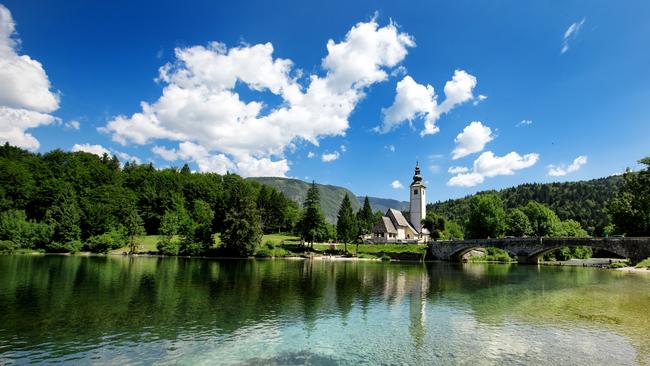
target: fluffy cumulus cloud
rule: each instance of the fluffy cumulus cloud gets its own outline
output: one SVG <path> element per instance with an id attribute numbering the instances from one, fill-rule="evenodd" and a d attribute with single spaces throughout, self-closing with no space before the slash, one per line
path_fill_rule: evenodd
<path id="1" fill-rule="evenodd" d="M 119 159 L 122 164 L 126 162 L 134 162 L 140 164 L 142 160 L 137 157 L 124 152 L 108 149 L 101 145 L 97 144 L 87 144 L 74 144 L 71 150 L 74 152 L 80 151 L 90 153 L 101 157 L 105 154 L 110 155 L 108 156 L 116 155 Z"/>
<path id="2" fill-rule="evenodd" d="M 572 23 L 567 29 L 564 34 L 562 43 L 561 54 L 566 53 L 570 48 L 569 44 L 571 40 L 577 38 L 578 34 L 585 22 L 587 18 L 583 18 L 581 21 Z"/>
<path id="3" fill-rule="evenodd" d="M 495 138 L 490 127 L 484 125 L 479 121 L 474 121 L 464 128 L 462 132 L 457 135 L 454 141 L 456 145 L 452 153 L 452 159 L 455 160 L 483 150 L 486 144 Z"/>
<path id="4" fill-rule="evenodd" d="M 394 189 L 403 189 L 404 187 L 402 183 L 398 180 L 394 180 L 391 184 L 391 187 Z"/>
<path id="5" fill-rule="evenodd" d="M 61 121 L 49 114 L 59 108 L 59 94 L 52 91 L 50 82 L 42 64 L 27 55 L 19 55 L 17 51 L 17 45 L 20 41 L 15 36 L 15 23 L 9 10 L 0 3 L 0 142 L 7 142 L 20 147 L 32 150 L 37 149 L 40 145 L 37 139 L 25 130 Z"/>
<path id="6" fill-rule="evenodd" d="M 153 103 L 141 102 L 141 111 L 130 116 L 116 116 L 99 130 L 111 134 L 114 141 L 125 145 L 131 143 L 143 145 L 160 140 L 178 141 L 177 149 L 154 148 L 154 152 L 166 160 L 187 159 L 197 162 L 200 171 L 217 171 L 232 170 L 246 176 L 255 175 L 284 176 L 290 168 L 284 151 L 300 140 L 317 145 L 322 137 L 344 135 L 349 126 L 348 117 L 364 95 L 366 87 L 386 79 L 391 68 L 396 66 L 405 58 L 408 48 L 414 46 L 413 38 L 402 32 L 392 23 L 382 27 L 373 19 L 353 26 L 340 43 L 330 39 L 327 44 L 327 53 L 322 62 L 324 75 L 312 74 L 303 78 L 291 60 L 274 57 L 272 44 L 245 45 L 229 48 L 215 41 L 206 46 L 195 46 L 175 49 L 176 61 L 160 68 L 158 78 L 164 85 L 160 98 Z M 235 85 L 242 85 L 256 92 L 271 93 L 281 98 L 282 102 L 274 106 L 267 106 L 262 99 L 243 101 L 235 90 Z M 191 154 L 187 151 L 189 146 L 194 147 Z"/>
<path id="7" fill-rule="evenodd" d="M 404 122 L 412 123 L 416 119 L 423 119 L 424 127 L 420 134 L 423 136 L 436 133 L 440 130 L 435 124 L 441 115 L 449 112 L 458 105 L 473 99 L 473 90 L 476 86 L 477 82 L 476 78 L 463 70 L 456 70 L 451 80 L 447 81 L 444 88 L 445 100 L 438 105 L 437 96 L 433 86 L 418 84 L 411 76 L 407 75 L 397 83 L 395 99 L 391 106 L 382 110 L 383 119 L 381 126 L 376 127 L 375 131 L 382 133 L 387 133 L 399 126 Z"/>
<path id="8" fill-rule="evenodd" d="M 322 154 L 321 159 L 324 162 L 331 162 L 337 160 L 340 156 L 340 155 L 338 151 L 334 151 L 336 152 Z"/>
<path id="9" fill-rule="evenodd" d="M 578 171 L 582 166 L 586 164 L 588 160 L 587 156 L 581 155 L 574 159 L 572 163 L 567 166 L 563 164 L 557 165 L 548 165 L 548 175 L 557 177 L 560 176 L 564 176 L 570 173 Z"/>
<path id="10" fill-rule="evenodd" d="M 110 156 L 111 154 L 110 150 L 107 149 L 101 145 L 97 144 L 74 144 L 72 148 L 72 152 L 76 152 L 80 151 L 89 153 L 94 154 L 101 157 L 105 154 L 106 154 Z"/>
<path id="11" fill-rule="evenodd" d="M 530 167 L 537 163 L 539 159 L 539 155 L 535 153 L 526 154 L 522 156 L 513 151 L 501 157 L 497 156 L 491 151 L 486 151 L 475 160 L 471 171 L 465 167 L 454 167 L 449 169 L 449 173 L 456 174 L 446 184 L 450 186 L 454 186 L 471 187 L 483 183 L 486 177 L 493 177 L 501 175 L 513 175 L 515 171 Z"/>

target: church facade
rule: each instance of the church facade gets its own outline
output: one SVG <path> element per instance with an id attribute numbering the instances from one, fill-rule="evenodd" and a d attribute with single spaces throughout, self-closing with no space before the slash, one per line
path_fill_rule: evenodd
<path id="1" fill-rule="evenodd" d="M 424 243 L 428 241 L 429 237 L 429 232 L 426 228 L 422 227 L 422 221 L 426 216 L 426 186 L 423 184 L 419 164 L 416 162 L 415 173 L 413 177 L 413 181 L 410 185 L 410 206 L 409 217 L 408 221 L 401 211 L 394 209 L 389 209 L 384 216 L 382 216 L 374 226 L 372 232 L 372 241 L 375 243 Z"/>

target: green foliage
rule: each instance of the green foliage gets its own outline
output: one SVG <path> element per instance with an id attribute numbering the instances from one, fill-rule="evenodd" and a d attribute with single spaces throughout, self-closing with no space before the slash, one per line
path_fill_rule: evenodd
<path id="1" fill-rule="evenodd" d="M 191 241 L 206 244 L 210 235 L 223 230 L 226 213 L 231 210 L 229 196 L 233 185 L 243 183 L 250 187 L 254 202 L 258 201 L 257 193 L 262 189 L 259 183 L 242 179 L 232 174 L 220 175 L 212 173 L 192 173 L 187 165 L 180 169 L 172 168 L 157 170 L 150 164 L 140 165 L 127 162 L 122 169 L 117 158 L 108 156 L 98 157 L 90 153 L 55 150 L 42 154 L 35 154 L 6 144 L 0 147 L 0 213 L 11 210 L 24 211 L 26 218 L 24 226 L 38 223 L 37 232 L 50 233 L 52 237 L 36 240 L 23 230 L 19 240 L 11 245 L 41 249 L 48 247 L 58 252 L 74 246 L 62 244 L 78 240 L 86 242 L 91 238 L 124 228 L 131 239 L 131 250 L 135 250 L 143 227 L 147 234 L 157 234 L 166 211 L 185 211 L 179 213 L 178 236 L 190 237 Z M 292 230 L 300 214 L 297 205 L 289 200 L 277 190 L 266 187 L 266 199 L 261 200 L 271 221 L 268 230 Z M 214 214 L 211 222 L 195 226 L 195 220 L 185 209 L 193 209 L 197 201 L 203 202 Z"/>
<path id="2" fill-rule="evenodd" d="M 454 221 L 448 220 L 446 220 L 445 225 L 445 234 L 443 238 L 447 240 L 460 240 L 464 239 L 464 233 L 462 228 L 461 225 Z"/>
<path id="3" fill-rule="evenodd" d="M 505 229 L 505 212 L 501 198 L 495 194 L 480 194 L 471 198 L 468 217 L 465 223 L 465 232 L 467 237 L 472 239 L 495 238 L 503 236 Z"/>
<path id="4" fill-rule="evenodd" d="M 358 232 L 358 228 L 355 215 L 352 209 L 349 196 L 346 194 L 342 200 L 337 219 L 336 233 L 337 239 L 343 242 L 346 246 L 345 252 L 347 250 L 347 244 L 356 240 Z"/>
<path id="5" fill-rule="evenodd" d="M 50 241 L 52 234 L 52 230 L 49 225 L 42 223 L 37 223 L 32 221 L 28 221 L 24 210 L 9 210 L 4 212 L 0 213 L 0 240 L 8 241 L 12 242 L 12 246 L 16 249 L 23 248 L 44 248 Z"/>
<path id="6" fill-rule="evenodd" d="M 231 188 L 230 197 L 229 210 L 224 221 L 224 229 L 221 235 L 224 250 L 231 255 L 244 256 L 248 256 L 254 254 L 261 241 L 262 235 L 262 227 L 261 220 L 257 211 L 250 187 L 242 181 L 236 184 Z"/>
<path id="7" fill-rule="evenodd" d="M 510 256 L 507 252 L 501 249 L 493 247 L 485 247 L 485 255 L 474 256 L 470 257 L 469 261 L 474 262 L 481 262 L 485 261 L 492 262 L 502 262 L 506 263 L 515 261 L 515 259 Z"/>
<path id="8" fill-rule="evenodd" d="M 561 236 L 572 237 L 587 237 L 588 235 L 587 231 L 582 228 L 579 222 L 572 220 L 566 220 L 561 222 Z"/>
<path id="9" fill-rule="evenodd" d="M 628 170 L 624 175 L 624 185 L 616 195 L 608 203 L 607 209 L 612 221 L 616 227 L 617 231 L 628 236 L 646 236 L 650 235 L 650 157 L 639 160 L 639 163 L 646 165 L 647 168 L 637 173 L 632 172 Z"/>
<path id="10" fill-rule="evenodd" d="M 320 197 L 319 190 L 314 181 L 308 191 L 303 207 L 303 213 L 298 225 L 299 233 L 301 237 L 305 242 L 313 244 L 316 241 L 323 241 L 331 236 L 331 232 L 328 232 L 328 227 L 322 212 L 320 205 Z"/>
<path id="11" fill-rule="evenodd" d="M 560 248 L 545 254 L 542 258 L 546 261 L 566 261 L 572 259 L 587 259 L 592 257 L 593 252 L 591 247 L 583 246 L 576 246 L 574 247 L 562 247 Z"/>
<path id="12" fill-rule="evenodd" d="M 433 211 L 428 211 L 426 217 L 422 221 L 422 226 L 429 230 L 431 239 L 436 240 L 440 239 L 444 237 L 444 232 L 446 228 L 446 222 L 445 218 L 438 214 Z"/>
<path id="13" fill-rule="evenodd" d="M 495 192 L 481 192 L 477 194 L 488 193 L 499 194 L 507 209 L 522 207 L 532 200 L 543 204 L 555 212 L 561 220 L 573 219 L 579 222 L 591 235 L 600 235 L 604 227 L 608 224 L 609 220 L 606 209 L 607 203 L 616 193 L 623 184 L 624 178 L 620 176 L 610 176 L 610 177 L 578 182 L 548 183 L 539 183 L 525 184 Z M 435 211 L 447 218 L 459 222 L 464 222 L 469 212 L 469 205 L 472 195 L 464 198 L 449 200 L 428 205 L 426 209 Z"/>
<path id="14" fill-rule="evenodd" d="M 111 231 L 98 235 L 90 237 L 86 242 L 86 248 L 92 252 L 99 253 L 106 253 L 111 250 L 119 248 L 125 245 L 129 240 L 124 230 L 111 230 Z"/>
<path id="15" fill-rule="evenodd" d="M 521 237 L 528 236 L 533 234 L 533 230 L 530 221 L 526 215 L 523 211 L 517 208 L 509 209 L 506 216 L 506 235 L 508 236 Z"/>
<path id="16" fill-rule="evenodd" d="M 533 235 L 541 237 L 561 236 L 562 232 L 562 227 L 561 222 L 557 215 L 552 210 L 540 203 L 533 201 L 529 201 L 527 205 L 523 209 L 523 211 L 530 221 Z"/>
<path id="17" fill-rule="evenodd" d="M 612 269 L 623 268 L 624 268 L 628 266 L 626 262 L 618 261 L 619 262 L 614 262 L 608 265 L 608 268 Z"/>
<path id="18" fill-rule="evenodd" d="M 640 262 L 636 265 L 636 268 L 650 268 L 650 258 L 647 258 Z"/>
<path id="19" fill-rule="evenodd" d="M 69 186 L 66 190 L 61 191 L 54 201 L 54 205 L 47 211 L 45 220 L 53 229 L 52 241 L 60 244 L 46 246 L 46 248 L 55 248 L 54 251 L 60 251 L 60 248 L 65 248 L 67 244 L 62 244 L 80 240 L 81 235 L 80 222 L 81 211 L 77 203 L 75 193 Z"/>
<path id="20" fill-rule="evenodd" d="M 79 240 L 72 240 L 67 242 L 52 242 L 48 243 L 45 247 L 46 251 L 54 253 L 76 253 L 80 251 L 84 244 Z"/>
<path id="21" fill-rule="evenodd" d="M 370 203 L 368 196 L 365 196 L 364 203 L 361 209 L 357 213 L 358 235 L 365 235 L 371 233 L 373 227 L 375 223 L 375 219 Z"/>
<path id="22" fill-rule="evenodd" d="M 351 199 L 351 204 L 354 212 L 358 211 L 361 206 L 353 193 L 347 189 L 340 187 L 329 185 L 315 184 L 319 192 L 319 200 L 322 212 L 326 221 L 332 224 L 336 223 L 337 214 L 341 201 L 347 193 Z M 308 183 L 296 179 L 273 177 L 255 177 L 246 179 L 248 180 L 255 181 L 274 188 L 288 199 L 298 204 L 304 203 L 307 198 L 308 192 L 312 185 Z"/>

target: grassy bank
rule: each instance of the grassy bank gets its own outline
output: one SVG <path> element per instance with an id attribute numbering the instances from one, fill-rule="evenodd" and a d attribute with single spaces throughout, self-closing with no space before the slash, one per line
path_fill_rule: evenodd
<path id="1" fill-rule="evenodd" d="M 340 243 L 314 243 L 313 249 L 302 245 L 299 237 L 285 233 L 279 233 L 264 235 L 261 241 L 261 244 L 256 256 L 261 257 L 280 257 L 299 256 L 322 255 L 345 255 L 345 245 Z M 373 258 L 412 259 L 417 260 L 422 258 L 425 254 L 427 249 L 426 245 L 409 244 L 361 244 L 357 246 L 356 244 L 347 244 L 347 251 L 348 255 L 363 258 Z M 137 253 L 144 254 L 157 254 L 157 250 L 156 246 L 161 237 L 157 235 L 149 235 L 138 238 Z M 129 251 L 129 247 L 125 246 L 111 251 L 111 254 L 121 254 Z M 215 249 L 220 245 L 218 234 L 215 238 Z"/>

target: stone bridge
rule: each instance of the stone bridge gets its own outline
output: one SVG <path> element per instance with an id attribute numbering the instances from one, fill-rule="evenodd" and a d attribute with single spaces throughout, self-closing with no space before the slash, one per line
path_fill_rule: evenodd
<path id="1" fill-rule="evenodd" d="M 503 250 L 517 257 L 518 263 L 538 263 L 540 257 L 548 252 L 563 246 L 588 246 L 594 249 L 601 249 L 629 259 L 632 265 L 650 256 L 650 237 L 610 238 L 579 238 L 571 237 L 563 238 L 527 237 L 521 238 L 481 239 L 450 241 L 436 241 L 428 243 L 428 255 L 435 259 L 459 262 L 463 255 L 476 248 L 495 247 Z"/>

